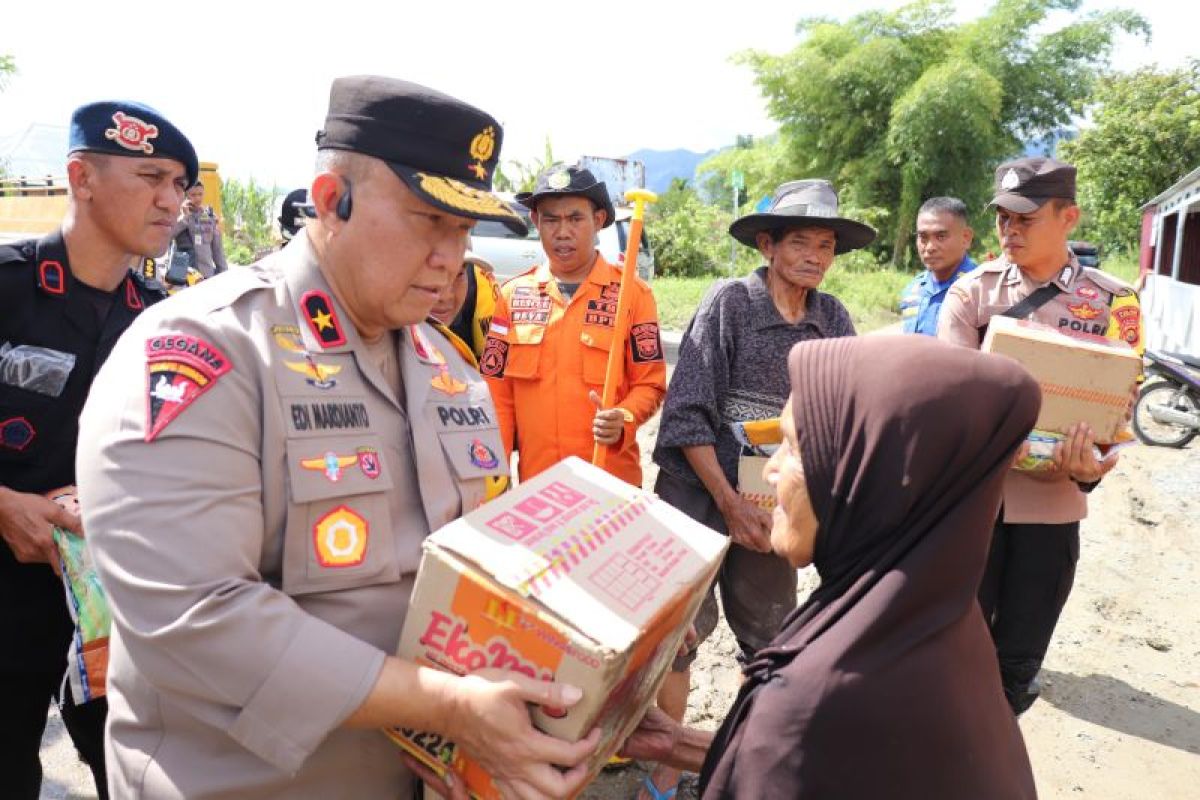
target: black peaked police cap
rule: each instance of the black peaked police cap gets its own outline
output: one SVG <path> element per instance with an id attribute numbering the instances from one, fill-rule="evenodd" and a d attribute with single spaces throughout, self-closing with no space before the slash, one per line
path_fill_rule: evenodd
<path id="1" fill-rule="evenodd" d="M 338 149 L 356 152 L 383 160 L 421 200 L 458 216 L 501 222 L 518 234 L 527 233 L 527 227 L 517 212 L 491 193 L 493 176 L 499 160 L 503 133 L 500 124 L 487 113 L 441 92 L 407 81 L 379 76 L 351 76 L 335 79 L 331 87 L 328 112 L 323 129 L 316 134 L 317 149 Z"/>
<path id="2" fill-rule="evenodd" d="M 1049 200 L 1059 198 L 1074 201 L 1076 197 L 1076 167 L 1047 157 L 1028 157 L 1005 162 L 998 167 L 995 174 L 995 195 L 989 206 L 1000 207 L 1015 213 L 1026 214 L 1035 212 Z"/>
<path id="3" fill-rule="evenodd" d="M 93 152 L 128 157 L 168 158 L 179 162 L 184 166 L 189 188 L 196 183 L 199 173 L 198 157 L 193 146 L 186 136 L 159 112 L 145 104 L 129 101 L 99 101 L 80 106 L 71 115 L 68 142 L 68 153 Z"/>
<path id="4" fill-rule="evenodd" d="M 538 177 L 533 191 L 518 193 L 514 198 L 517 202 L 531 210 L 535 210 L 539 200 L 552 196 L 579 196 L 587 198 L 597 208 L 605 212 L 606 219 L 600 228 L 606 228 L 615 221 L 615 210 L 605 182 L 597 180 L 592 172 L 585 168 L 560 164 L 554 164 L 543 171 Z"/>

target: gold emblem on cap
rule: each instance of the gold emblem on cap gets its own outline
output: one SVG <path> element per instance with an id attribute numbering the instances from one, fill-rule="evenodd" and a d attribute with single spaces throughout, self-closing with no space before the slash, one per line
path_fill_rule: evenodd
<path id="1" fill-rule="evenodd" d="M 489 126 L 473 138 L 469 147 L 469 153 L 472 158 L 477 159 L 475 163 L 469 165 L 469 169 L 482 181 L 488 179 L 488 171 L 483 162 L 489 161 L 495 151 L 495 130 L 493 126 Z"/>
<path id="2" fill-rule="evenodd" d="M 420 189 L 435 199 L 449 207 L 471 214 L 480 214 L 518 218 L 517 214 L 505 204 L 490 194 L 476 189 L 453 179 L 417 172 L 416 176 L 420 182 Z"/>
<path id="3" fill-rule="evenodd" d="M 1010 168 L 1004 175 L 999 186 L 1005 190 L 1011 190 L 1017 188 L 1021 183 L 1019 175 L 1014 169 Z"/>
<path id="4" fill-rule="evenodd" d="M 566 188 L 570 185 L 570 175 L 565 171 L 560 171 L 549 176 L 547 183 L 550 189 L 559 190 Z"/>

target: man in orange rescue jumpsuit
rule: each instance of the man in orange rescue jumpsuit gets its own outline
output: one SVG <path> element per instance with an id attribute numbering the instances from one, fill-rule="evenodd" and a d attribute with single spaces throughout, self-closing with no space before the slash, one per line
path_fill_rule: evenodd
<path id="1" fill-rule="evenodd" d="M 616 344 L 624 349 L 624 365 L 615 408 L 600 409 L 600 396 L 613 337 L 621 269 L 608 263 L 595 248 L 596 232 L 614 222 L 614 210 L 605 185 L 586 169 L 555 164 L 540 175 L 534 192 L 518 194 L 516 200 L 530 209 L 548 260 L 503 285 L 479 368 L 490 384 L 506 449 L 519 451 L 519 477 L 524 481 L 571 455 L 591 461 L 595 443 L 612 446 L 605 468 L 612 474 L 639 487 L 643 478 L 635 431 L 658 410 L 666 391 L 666 372 L 655 301 L 648 285 L 632 275 L 625 339 Z"/>

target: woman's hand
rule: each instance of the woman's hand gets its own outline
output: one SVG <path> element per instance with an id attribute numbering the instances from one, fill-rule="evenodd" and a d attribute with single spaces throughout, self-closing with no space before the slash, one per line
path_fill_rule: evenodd
<path id="1" fill-rule="evenodd" d="M 725 520 L 728 531 L 733 542 L 755 552 L 770 553 L 771 549 L 770 533 L 772 524 L 772 515 L 735 492 L 718 507 Z"/>
<path id="2" fill-rule="evenodd" d="M 634 732 L 627 739 L 619 752 L 620 757 L 641 760 L 659 762 L 667 762 L 675 748 L 682 726 L 658 707 L 650 707 Z"/>

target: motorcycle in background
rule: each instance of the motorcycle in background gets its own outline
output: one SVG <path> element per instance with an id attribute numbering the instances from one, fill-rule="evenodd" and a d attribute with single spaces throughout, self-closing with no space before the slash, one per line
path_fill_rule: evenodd
<path id="1" fill-rule="evenodd" d="M 1145 354 L 1147 382 L 1140 391 L 1134 410 L 1132 423 L 1136 435 L 1145 444 L 1169 447 L 1182 448 L 1200 433 L 1200 359 L 1188 356 L 1147 350 Z"/>

